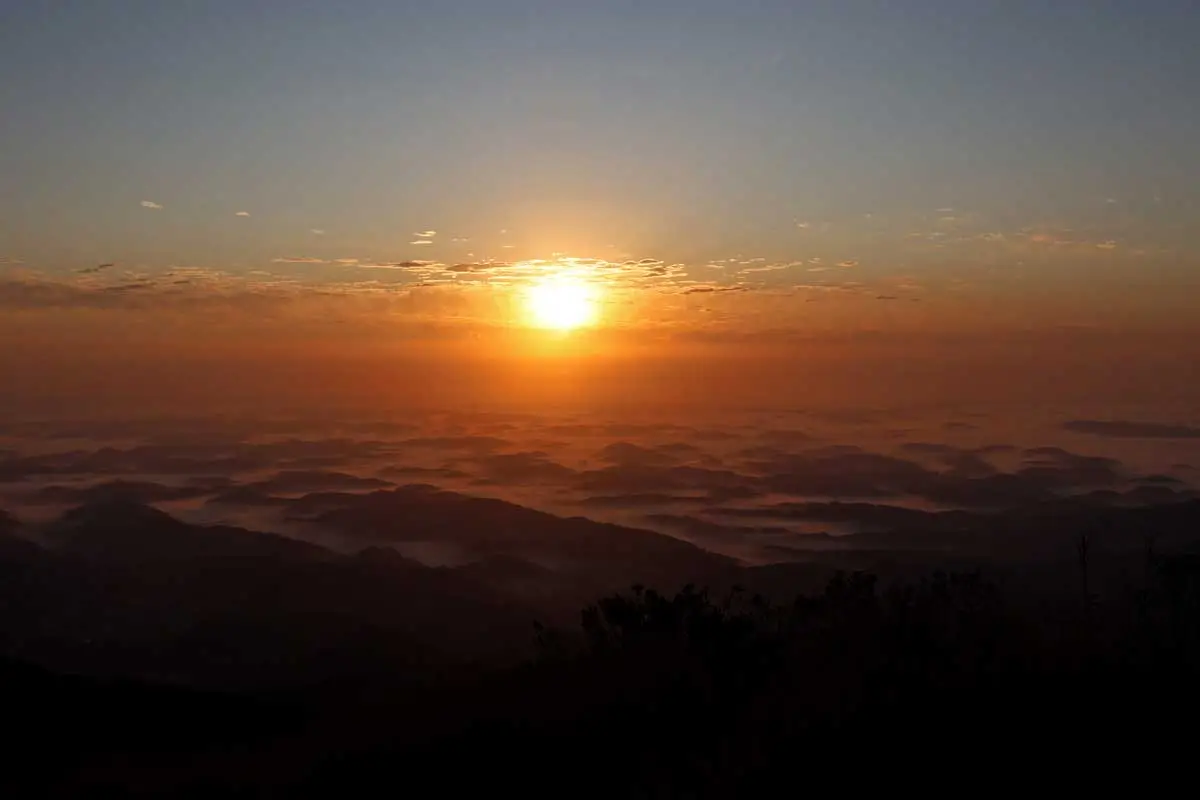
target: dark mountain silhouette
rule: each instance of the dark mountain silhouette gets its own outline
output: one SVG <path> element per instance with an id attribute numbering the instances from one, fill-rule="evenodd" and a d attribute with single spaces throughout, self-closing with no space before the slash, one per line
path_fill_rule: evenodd
<path id="1" fill-rule="evenodd" d="M 545 565 L 557 571 L 608 581 L 642 580 L 677 584 L 729 570 L 733 562 L 683 541 L 654 532 L 598 522 L 582 517 L 563 518 L 496 499 L 474 497 L 419 484 L 371 494 L 321 498 L 323 502 L 337 506 L 318 513 L 310 520 L 316 526 L 368 541 L 404 542 L 433 541 L 457 545 L 475 557 L 510 556 Z M 308 505 L 315 501 L 305 497 L 300 505 Z"/>
<path id="2" fill-rule="evenodd" d="M 192 499 L 210 494 L 213 490 L 210 486 L 199 484 L 184 486 L 172 486 L 149 481 L 112 480 L 88 486 L 51 485 L 42 487 L 20 497 L 23 503 L 31 505 L 75 505 L 112 500 L 128 500 L 145 503 Z"/>
<path id="3" fill-rule="evenodd" d="M 124 495 L 75 507 L 43 527 L 0 513 L 0 701 L 20 739 L 0 783 L 15 796 L 108 794 L 310 796 L 431 783 L 451 792 L 484 773 L 492 784 L 538 796 L 561 791 L 566 774 L 576 796 L 748 796 L 795 777 L 796 754 L 804 754 L 809 776 L 835 776 L 854 764 L 923 763 L 930 753 L 984 769 L 1016 746 L 1058 752 L 1065 740 L 1102 759 L 1155 745 L 1199 710 L 1192 689 L 1200 672 L 1200 502 L 1157 483 L 1153 496 L 1130 491 L 1090 492 L 997 511 L 928 511 L 865 503 L 784 503 L 760 509 L 703 508 L 668 521 L 695 535 L 768 538 L 789 563 L 745 567 L 665 534 L 547 514 L 509 503 L 417 485 L 366 494 L 322 491 L 290 499 L 254 490 L 312 531 L 363 544 L 351 555 L 297 539 L 225 525 L 195 526 Z M 458 550 L 466 563 L 431 568 L 407 554 L 430 544 Z M 861 532 L 844 535 L 788 533 L 789 520 L 848 525 Z"/>
<path id="4" fill-rule="evenodd" d="M 448 668 L 479 658 L 510 660 L 525 650 L 529 622 L 538 612 L 452 571 L 427 569 L 396 554 L 381 559 L 376 551 L 348 557 L 309 543 L 230 526 L 191 526 L 151 507 L 127 501 L 108 501 L 71 510 L 41 532 L 50 549 L 28 544 L 0 547 L 0 603 L 2 651 L 94 673 L 155 676 L 159 679 L 207 685 L 302 685 L 361 673 L 398 678 L 418 673 L 417 665 L 439 663 Z"/>
<path id="5" fill-rule="evenodd" d="M 259 488 L 248 486 L 237 486 L 218 493 L 214 495 L 206 501 L 206 505 L 240 507 L 281 507 L 289 505 L 289 500 L 268 493 Z"/>
<path id="6" fill-rule="evenodd" d="M 1118 438 L 1173 439 L 1200 439 L 1200 429 L 1192 426 L 1121 420 L 1073 420 L 1063 423 L 1062 427 L 1066 430 L 1078 433 Z"/>
<path id="7" fill-rule="evenodd" d="M 19 535 L 21 524 L 16 518 L 0 509 L 0 564 L 20 564 L 36 558 L 42 553 L 42 548 L 35 543 Z"/>
<path id="8" fill-rule="evenodd" d="M 45 530 L 45 540 L 70 553 L 100 559 L 120 561 L 187 561 L 211 558 L 230 559 L 321 560 L 330 557 L 329 551 L 312 544 L 272 534 L 248 531 L 228 526 L 199 527 L 186 524 L 151 506 L 125 499 L 114 499 L 80 506 L 67 512 Z"/>
<path id="9" fill-rule="evenodd" d="M 1153 558 L 1128 600 L 1027 611 L 978 573 L 937 573 L 887 588 L 868 573 L 842 573 L 785 602 L 690 587 L 665 594 L 639 587 L 589 603 L 569 629 L 538 631 L 539 657 L 515 668 L 445 675 L 425 684 L 371 691 L 340 684 L 302 693 L 237 695 L 56 674 L 22 663 L 0 662 L 8 718 L 27 732 L 11 750 L 20 758 L 2 779 L 15 787 L 51 787 L 67 797 L 98 790 L 175 795 L 212 791 L 278 796 L 320 796 L 434 781 L 446 791 L 465 789 L 485 773 L 492 785 L 549 797 L 569 775 L 579 796 L 748 796 L 796 777 L 796 754 L 803 754 L 808 779 L 840 777 L 865 762 L 887 768 L 888 778 L 924 764 L 930 752 L 974 770 L 1002 763 L 1012 770 L 1066 778 L 1087 786 L 1095 775 L 1063 755 L 1063 742 L 1085 749 L 1086 757 L 1139 765 L 1143 748 L 1159 754 L 1200 707 L 1190 687 L 1200 663 L 1200 628 L 1195 624 L 1200 573 L 1195 557 Z M 128 724 L 115 736 L 102 736 L 100 723 L 116 713 Z M 79 719 L 62 734 L 46 722 Z M 374 551 L 367 560 L 392 558 Z"/>
<path id="10" fill-rule="evenodd" d="M 812 547 L 823 549 L 915 549 L 938 550 L 976 558 L 985 557 L 1026 561 L 1049 555 L 1069 552 L 1080 535 L 1090 535 L 1099 547 L 1125 553 L 1141 552 L 1149 535 L 1161 546 L 1180 548 L 1200 539 L 1200 501 L 1185 493 L 1162 494 L 1155 489 L 1153 505 L 1122 505 L 1144 495 L 1138 492 L 1068 497 L 999 512 L 931 511 L 868 503 L 783 503 L 764 508 L 710 508 L 705 511 L 714 516 L 739 520 L 799 520 L 848 524 L 863 532 L 836 536 L 794 535 L 787 544 L 800 551 Z"/>

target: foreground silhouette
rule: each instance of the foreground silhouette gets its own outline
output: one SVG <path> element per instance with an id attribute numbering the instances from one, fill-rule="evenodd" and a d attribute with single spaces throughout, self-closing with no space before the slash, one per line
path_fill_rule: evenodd
<path id="1" fill-rule="evenodd" d="M 1148 555 L 1141 580 L 1100 598 L 1078 592 L 1073 603 L 1017 603 L 978 573 L 937 574 L 884 589 L 873 575 L 838 573 L 821 592 L 779 605 L 735 588 L 717 595 L 689 586 L 672 596 L 638 586 L 585 607 L 578 627 L 535 626 L 536 657 L 516 667 L 430 677 L 421 685 L 329 686 L 288 691 L 202 692 L 136 682 L 69 677 L 9 661 L 2 668 L 3 699 L 10 728 L 22 732 L 4 779 L 17 788 L 75 795 L 89 791 L 238 794 L 361 793 L 381 787 L 397 791 L 430 784 L 449 791 L 486 781 L 532 794 L 563 792 L 589 796 L 737 796 L 785 781 L 829 779 L 853 764 L 915 769 L 933 754 L 962 766 L 1031 768 L 1045 758 L 1064 770 L 1078 758 L 1134 753 L 1169 742 L 1172 729 L 1194 719 L 1200 662 L 1200 557 Z"/>

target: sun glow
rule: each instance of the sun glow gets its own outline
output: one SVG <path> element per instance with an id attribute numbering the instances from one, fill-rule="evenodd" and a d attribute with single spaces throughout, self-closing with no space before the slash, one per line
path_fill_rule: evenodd
<path id="1" fill-rule="evenodd" d="M 597 305 L 594 287 L 581 281 L 560 279 L 550 279 L 528 286 L 525 293 L 525 306 L 530 322 L 537 327 L 559 330 L 570 330 L 591 325 L 595 322 L 597 315 Z"/>

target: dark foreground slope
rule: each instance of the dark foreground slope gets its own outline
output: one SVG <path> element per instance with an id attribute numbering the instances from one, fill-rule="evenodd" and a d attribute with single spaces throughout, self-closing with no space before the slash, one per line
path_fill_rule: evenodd
<path id="1" fill-rule="evenodd" d="M 1194 560 L 1175 558 L 1158 562 L 1152 585 L 1140 589 L 1134 605 L 1063 609 L 1062 619 L 1036 618 L 1009 606 L 993 586 L 975 576 L 939 576 L 884 592 L 869 575 L 840 575 L 820 593 L 784 606 L 687 590 L 673 597 L 642 590 L 608 598 L 585 610 L 577 631 L 541 632 L 540 657 L 523 666 L 431 681 L 424 687 L 279 693 L 217 693 L 61 676 L 10 663 L 2 670 L 8 722 L 19 736 L 4 781 L 25 793 L 146 795 L 321 796 L 422 791 L 519 790 L 523 795 L 737 797 L 801 782 L 880 785 L 900 779 L 974 775 L 1039 780 L 1070 778 L 1077 787 L 1112 780 L 1118 771 L 1146 770 L 1140 781 L 1166 779 L 1187 756 L 1189 731 L 1200 709 L 1196 686 L 1200 656 L 1200 569 Z"/>
<path id="2" fill-rule="evenodd" d="M 357 498 L 368 515 L 359 529 L 362 549 L 347 554 L 292 538 L 231 527 L 189 525 L 149 506 L 120 499 L 75 508 L 37 533 L 39 544 L 11 533 L 0 536 L 0 653 L 74 672 L 144 678 L 187 685 L 238 688 L 305 686 L 324 682 L 420 680 L 431 672 L 516 662 L 529 656 L 532 620 L 561 618 L 592 597 L 632 579 L 678 586 L 694 575 L 716 574 L 734 568 L 727 560 L 665 535 L 579 520 L 564 519 L 523 508 L 456 496 L 455 507 L 467 507 L 432 531 L 428 511 L 415 515 L 413 498 L 399 491 Z M 539 557 L 554 563 L 553 569 L 498 551 L 479 552 L 459 568 L 429 568 L 385 546 L 406 537 L 456 544 L 488 527 L 499 535 L 516 524 L 500 522 L 505 513 L 526 525 L 518 555 Z M 600 553 L 602 536 L 612 541 L 612 552 Z M 621 557 L 630 563 L 625 575 L 616 568 Z M 428 493 L 413 489 L 422 509 Z"/>
<path id="3" fill-rule="evenodd" d="M 440 528 L 416 491 L 375 495 L 358 520 L 364 541 L 448 539 L 493 548 L 461 568 L 428 568 L 379 546 L 348 556 L 300 541 L 233 528 L 191 526 L 137 503 L 109 503 L 78 508 L 28 541 L 12 519 L 0 537 L 0 697 L 11 736 L 1 780 L 20 796 L 315 796 L 515 789 L 526 795 L 743 797 L 772 787 L 894 779 L 903 774 L 1027 775 L 1050 766 L 1080 782 L 1106 776 L 1118 765 L 1155 765 L 1146 776 L 1166 775 L 1200 709 L 1200 553 L 1187 535 L 1193 504 L 1077 522 L 1059 516 L 1061 548 L 1041 557 L 1012 548 L 991 561 L 922 548 L 859 547 L 770 568 L 740 568 L 668 537 L 495 507 L 521 549 L 505 552 L 469 527 L 489 515 L 474 512 Z M 619 562 L 603 554 L 601 529 L 654 555 L 628 555 L 667 576 L 665 589 L 604 592 Z M 711 592 L 673 588 L 690 571 L 710 578 Z M 350 533 L 351 517 L 333 518 Z"/>

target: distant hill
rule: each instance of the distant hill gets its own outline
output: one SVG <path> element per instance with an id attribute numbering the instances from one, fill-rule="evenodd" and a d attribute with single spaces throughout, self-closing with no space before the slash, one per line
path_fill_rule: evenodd
<path id="1" fill-rule="evenodd" d="M 617 581 L 624 586 L 637 581 L 676 583 L 718 575 L 734 567 L 734 562 L 679 539 L 656 532 L 594 521 L 583 517 L 564 518 L 496 499 L 474 497 L 421 484 L 365 494 L 323 498 L 327 508 L 313 515 L 310 524 L 366 541 L 385 542 L 434 541 L 456 545 L 475 558 L 505 556 L 545 565 L 557 571 L 578 575 L 584 580 Z"/>
<path id="2" fill-rule="evenodd" d="M 145 677 L 170 682 L 205 685 L 295 685 L 360 676 L 394 679 L 427 671 L 431 665 L 467 664 L 478 659 L 512 660 L 524 654 L 536 610 L 453 571 L 429 569 L 396 554 L 345 555 L 305 542 L 228 526 L 192 526 L 153 508 L 122 500 L 87 505 L 67 512 L 43 531 L 48 550 L 25 542 L 0 548 L 0 652 L 76 671 Z"/>

